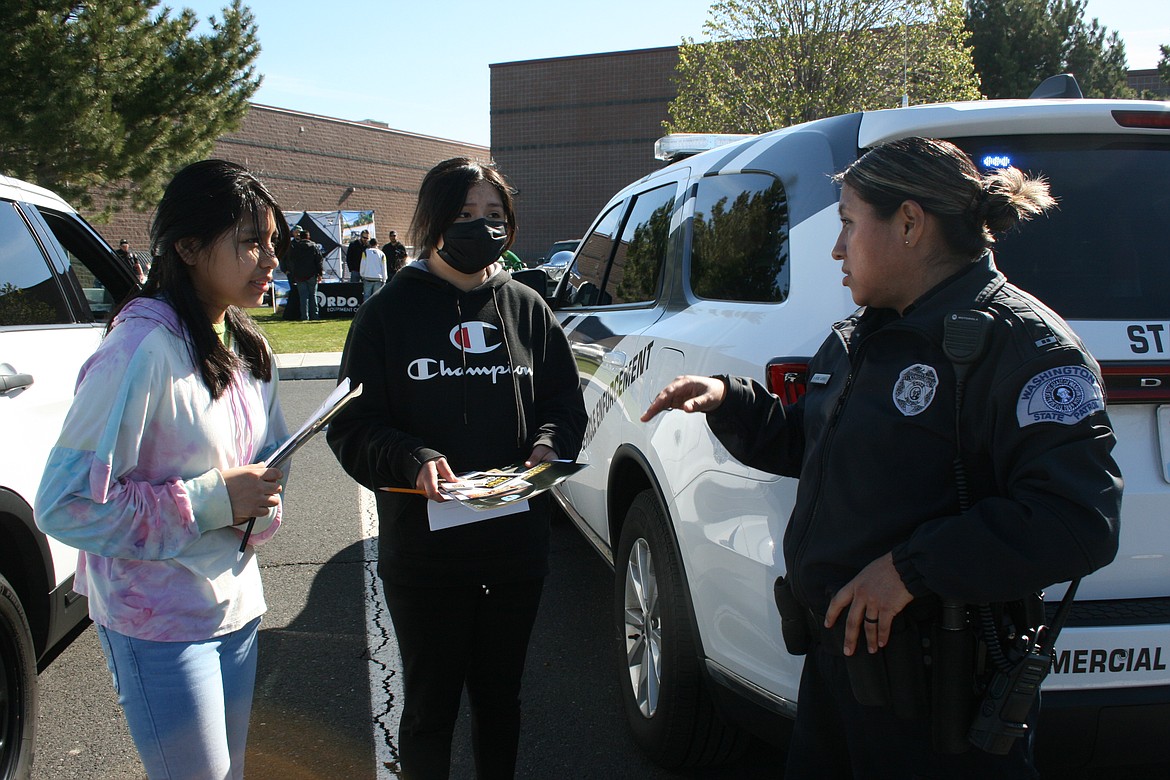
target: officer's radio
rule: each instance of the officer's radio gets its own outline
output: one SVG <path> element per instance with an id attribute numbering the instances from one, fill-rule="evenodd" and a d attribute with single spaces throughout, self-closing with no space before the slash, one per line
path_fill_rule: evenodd
<path id="1" fill-rule="evenodd" d="M 1027 719 L 1033 707 L 1042 682 L 1047 675 L 1052 663 L 1052 645 L 1046 641 L 1047 627 L 1041 626 L 1036 633 L 1038 638 L 1034 640 L 1026 633 L 1020 636 L 1016 653 L 1021 657 L 1006 671 L 997 671 L 988 685 L 969 731 L 968 739 L 974 746 L 989 753 L 1002 755 L 1007 754 L 1017 738 L 1025 736 L 1028 730 Z"/>

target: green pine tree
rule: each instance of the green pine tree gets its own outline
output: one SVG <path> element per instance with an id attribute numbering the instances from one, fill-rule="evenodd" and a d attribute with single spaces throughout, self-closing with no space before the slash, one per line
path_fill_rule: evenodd
<path id="1" fill-rule="evenodd" d="M 260 82 L 253 65 L 260 50 L 253 13 L 238 0 L 222 10 L 222 19 L 210 18 L 210 33 L 194 35 L 198 18 L 188 8 L 174 15 L 155 0 L 105 0 L 99 3 L 62 0 L 25 0 L 0 5 L 0 51 L 5 65 L 0 71 L 0 171 L 51 188 L 83 207 L 91 205 L 99 192 L 112 209 L 129 203 L 138 207 L 156 203 L 166 182 L 181 165 L 206 156 L 219 136 L 238 127 Z"/>
<path id="2" fill-rule="evenodd" d="M 1127 84 L 1127 65 L 1124 45 L 1116 32 L 1110 32 L 1094 18 L 1089 23 L 1084 20 L 1085 0 L 968 0 L 966 24 L 984 94 L 990 98 L 1026 98 L 1048 76 L 1072 72 L 1086 97 L 1111 98 L 1135 97 Z"/>

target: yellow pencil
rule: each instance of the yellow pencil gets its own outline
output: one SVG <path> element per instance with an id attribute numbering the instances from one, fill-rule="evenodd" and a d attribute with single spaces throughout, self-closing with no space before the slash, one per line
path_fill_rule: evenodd
<path id="1" fill-rule="evenodd" d="M 416 494 L 421 495 L 426 495 L 426 492 L 422 490 L 411 488 L 389 487 L 383 487 L 379 490 L 396 493 Z"/>

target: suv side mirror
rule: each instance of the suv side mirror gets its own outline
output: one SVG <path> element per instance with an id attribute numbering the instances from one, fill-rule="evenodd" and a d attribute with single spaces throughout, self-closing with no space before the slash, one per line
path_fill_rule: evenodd
<path id="1" fill-rule="evenodd" d="M 530 287 L 539 293 L 546 302 L 550 302 L 549 278 L 544 271 L 538 268 L 532 268 L 511 272 L 512 278 L 520 283 Z"/>

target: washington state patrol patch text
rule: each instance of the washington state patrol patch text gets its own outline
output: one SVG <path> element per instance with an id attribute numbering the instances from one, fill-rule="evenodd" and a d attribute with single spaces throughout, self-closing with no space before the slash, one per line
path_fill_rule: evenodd
<path id="1" fill-rule="evenodd" d="M 1069 425 L 1079 422 L 1091 414 L 1105 408 L 1104 397 L 1096 376 L 1085 366 L 1062 366 L 1039 373 L 1024 385 L 1017 403 L 1017 417 L 1021 428 L 1039 422 L 1049 421 Z"/>

